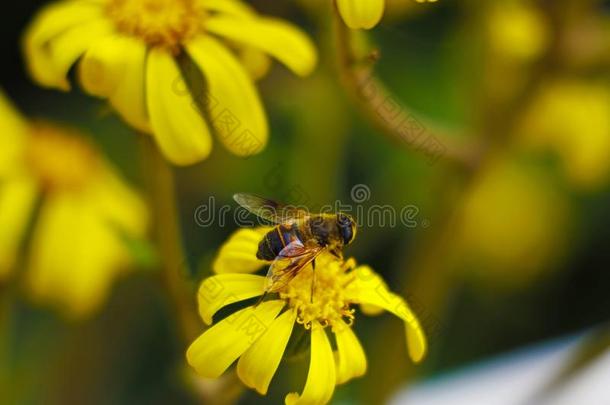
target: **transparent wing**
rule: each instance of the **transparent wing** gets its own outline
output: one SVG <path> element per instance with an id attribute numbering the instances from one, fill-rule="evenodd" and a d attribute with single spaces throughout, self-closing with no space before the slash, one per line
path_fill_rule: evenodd
<path id="1" fill-rule="evenodd" d="M 276 224 L 289 224 L 305 218 L 309 216 L 309 213 L 305 210 L 293 206 L 282 204 L 272 200 L 250 194 L 238 193 L 233 196 L 234 200 L 243 207 L 257 216 Z"/>
<path id="2" fill-rule="evenodd" d="M 265 289 L 268 292 L 277 292 L 287 285 L 299 272 L 302 269 L 312 262 L 325 248 L 318 246 L 306 247 L 300 240 L 296 239 L 287 245 L 280 253 L 270 266 L 267 275 Z"/>

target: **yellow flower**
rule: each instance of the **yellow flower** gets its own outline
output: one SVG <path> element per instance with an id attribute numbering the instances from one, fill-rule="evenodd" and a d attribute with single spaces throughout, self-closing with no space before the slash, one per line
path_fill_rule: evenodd
<path id="1" fill-rule="evenodd" d="M 43 122 L 36 123 L 28 122 L 16 112 L 4 95 L 0 93 L 0 241 L 0 277 L 6 277 L 16 268 L 26 267 L 25 280 L 33 297 L 39 301 L 57 305 L 70 317 L 80 317 L 91 313 L 104 301 L 112 282 L 131 262 L 129 253 L 124 243 L 124 238 L 142 238 L 146 232 L 147 211 L 139 196 L 123 183 L 113 168 L 103 160 L 102 156 L 74 130 Z M 19 252 L 34 218 L 27 259 L 18 260 Z"/>
<path id="2" fill-rule="evenodd" d="M 336 0 L 338 9 L 346 25 L 353 29 L 370 29 L 377 25 L 383 16 L 386 0 Z M 431 2 L 435 2 L 438 0 L 414 0 L 420 3 Z"/>
<path id="3" fill-rule="evenodd" d="M 194 341 L 187 351 L 187 361 L 198 373 L 207 378 L 218 378 L 238 357 L 237 374 L 244 384 L 264 395 L 277 369 L 293 331 L 297 328 L 305 328 L 311 338 L 309 371 L 303 394 L 289 393 L 285 399 L 286 404 L 325 404 L 331 399 L 335 386 L 366 373 L 367 363 L 364 351 L 351 326 L 355 318 L 354 305 L 360 304 L 364 313 L 379 313 L 384 309 L 404 320 L 409 354 L 415 363 L 421 361 L 427 350 L 426 339 L 418 321 L 403 298 L 389 291 L 384 281 L 367 266 L 356 266 L 352 258 L 343 263 L 330 254 L 322 254 L 316 261 L 314 292 L 312 297 L 312 265 L 304 269 L 274 297 L 256 305 L 247 306 L 218 322 Z M 251 273 L 268 264 L 255 258 L 259 241 L 269 228 L 239 229 L 222 247 L 213 267 L 217 274 L 203 281 L 198 293 L 199 311 L 206 324 L 212 324 L 215 313 L 225 306 L 261 296 L 264 290 L 265 277 Z M 331 345 L 330 334 L 335 344 Z"/>
<path id="4" fill-rule="evenodd" d="M 520 287 L 541 276 L 545 271 L 553 269 L 552 263 L 562 254 L 568 232 L 569 209 L 564 196 L 552 186 L 550 178 L 542 171 L 529 168 L 504 160 L 499 160 L 490 165 L 485 173 L 477 179 L 465 197 L 456 232 L 454 243 L 460 263 L 480 280 L 491 281 L 504 287 Z"/>
<path id="5" fill-rule="evenodd" d="M 607 184 L 610 173 L 610 87 L 604 82 L 565 79 L 550 82 L 545 85 L 531 107 L 524 121 L 522 130 L 524 143 L 532 147 L 552 149 L 560 157 L 566 177 L 576 186 L 586 189 L 595 189 Z"/>
<path id="6" fill-rule="evenodd" d="M 24 36 L 24 49 L 29 70 L 34 79 L 43 86 L 66 90 L 70 89 L 66 77 L 72 65 L 78 61 L 78 74 L 82 87 L 91 94 L 108 99 L 110 103 L 127 122 L 139 130 L 152 133 L 165 156 L 175 164 L 186 165 L 203 160 L 211 151 L 210 124 L 226 148 L 243 157 L 259 152 L 265 146 L 268 135 L 268 124 L 258 93 L 248 72 L 259 75 L 264 71 L 266 54 L 273 56 L 299 75 L 309 75 L 316 63 L 316 52 L 308 37 L 296 28 L 279 20 L 260 16 L 248 6 L 234 0 L 65 0 L 46 7 L 35 19 Z M 241 54 L 247 66 L 243 66 L 230 50 L 231 46 Z"/>
<path id="7" fill-rule="evenodd" d="M 487 23 L 487 29 L 489 33 L 490 46 L 495 55 L 517 62 L 525 62 L 533 60 L 541 54 L 548 45 L 550 36 L 548 24 L 543 14 L 532 5 L 522 2 L 492 2 Z"/>

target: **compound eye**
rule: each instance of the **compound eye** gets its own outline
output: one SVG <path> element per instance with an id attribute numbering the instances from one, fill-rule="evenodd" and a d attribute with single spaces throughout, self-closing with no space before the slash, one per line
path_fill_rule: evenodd
<path id="1" fill-rule="evenodd" d="M 353 230 L 351 226 L 351 225 L 347 226 L 343 226 L 341 229 L 341 234 L 345 245 L 349 244 L 352 240 L 353 238 Z"/>
<path id="2" fill-rule="evenodd" d="M 350 225 L 351 221 L 350 220 L 346 215 L 342 214 L 338 214 L 338 221 L 339 225 L 344 226 Z"/>
<path id="3" fill-rule="evenodd" d="M 345 215 L 339 214 L 337 219 L 339 231 L 345 245 L 349 244 L 352 240 L 354 236 L 353 224 L 351 219 Z"/>

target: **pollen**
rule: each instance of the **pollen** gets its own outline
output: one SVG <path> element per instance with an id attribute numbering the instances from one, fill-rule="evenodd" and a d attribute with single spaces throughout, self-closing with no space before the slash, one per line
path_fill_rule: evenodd
<path id="1" fill-rule="evenodd" d="M 44 190 L 72 190 L 79 189 L 86 185 L 99 169 L 101 163 L 95 149 L 74 130 L 62 128 L 48 123 L 36 123 L 32 128 L 25 151 L 25 160 L 27 168 L 39 181 Z"/>
<path id="2" fill-rule="evenodd" d="M 345 289 L 353 280 L 354 274 L 348 271 L 356 264 L 351 260 L 342 263 L 334 258 L 321 256 L 317 261 L 315 271 L 311 265 L 301 271 L 280 293 L 280 297 L 288 302 L 289 306 L 297 310 L 297 322 L 304 325 L 306 329 L 311 328 L 312 323 L 316 321 L 325 327 L 329 326 L 334 329 L 344 326 L 344 321 L 351 325 L 354 319 L 354 312 L 344 293 Z"/>
<path id="3" fill-rule="evenodd" d="M 177 54 L 180 49 L 180 44 L 196 35 L 201 29 L 201 24 L 205 13 L 197 4 L 196 0 L 108 0 L 107 14 L 120 32 L 140 39 L 150 46 L 156 46 L 165 48 Z"/>

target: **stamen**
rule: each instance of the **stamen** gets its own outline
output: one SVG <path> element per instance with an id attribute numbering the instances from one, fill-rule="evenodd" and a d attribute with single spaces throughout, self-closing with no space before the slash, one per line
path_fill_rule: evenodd
<path id="1" fill-rule="evenodd" d="M 174 53 L 179 53 L 181 44 L 201 31 L 201 25 L 205 15 L 204 11 L 200 8 L 195 0 L 108 0 L 107 14 L 114 22 L 118 30 L 128 35 L 139 38 L 151 46 L 159 46 L 167 49 Z"/>
<path id="2" fill-rule="evenodd" d="M 25 158 L 26 164 L 31 173 L 38 178 L 43 188 L 48 190 L 53 189 L 72 190 L 81 188 L 88 183 L 100 167 L 100 161 L 95 149 L 74 130 L 66 128 L 61 128 L 48 123 L 35 123 L 32 128 L 25 151 Z"/>
<path id="3" fill-rule="evenodd" d="M 306 329 L 310 329 L 313 322 L 317 322 L 324 327 L 330 326 L 341 325 L 346 321 L 350 326 L 354 321 L 354 312 L 344 294 L 345 287 L 353 280 L 354 275 L 346 270 L 355 266 L 355 261 L 344 262 L 329 254 L 317 259 L 315 273 L 311 265 L 304 269 L 285 287 L 284 291 L 280 291 L 280 297 L 288 302 L 291 307 L 297 309 L 297 323 L 302 324 Z M 312 285 L 315 276 L 315 288 L 312 292 Z"/>

